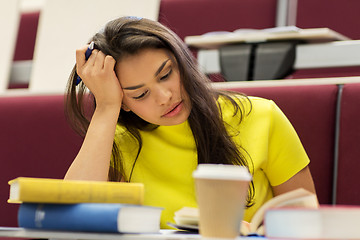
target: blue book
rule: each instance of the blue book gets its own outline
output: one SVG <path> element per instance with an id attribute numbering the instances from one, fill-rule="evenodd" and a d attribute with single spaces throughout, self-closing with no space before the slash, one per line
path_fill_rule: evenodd
<path id="1" fill-rule="evenodd" d="M 90 203 L 68 204 L 49 204 L 27 203 L 22 203 L 19 208 L 18 213 L 18 223 L 19 227 L 34 229 L 69 231 L 96 232 L 109 232 L 132 233 L 153 233 L 160 231 L 160 220 L 162 208 L 139 205 L 116 204 L 108 203 Z"/>

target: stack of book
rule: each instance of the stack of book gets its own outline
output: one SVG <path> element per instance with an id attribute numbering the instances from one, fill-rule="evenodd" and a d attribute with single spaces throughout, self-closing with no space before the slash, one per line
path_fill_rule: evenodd
<path id="1" fill-rule="evenodd" d="M 96 232 L 144 233 L 153 233 L 160 231 L 160 220 L 162 208 L 147 206 L 143 205 L 144 199 L 144 185 L 140 183 L 109 182 L 69 180 L 42 178 L 36 178 L 20 177 L 9 181 L 10 189 L 9 203 L 16 203 L 20 204 L 18 212 L 18 226 L 24 228 L 69 231 Z"/>

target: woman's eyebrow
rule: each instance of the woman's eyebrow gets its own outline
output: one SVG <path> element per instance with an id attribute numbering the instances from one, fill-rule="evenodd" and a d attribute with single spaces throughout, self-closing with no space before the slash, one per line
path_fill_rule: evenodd
<path id="1" fill-rule="evenodd" d="M 163 62 L 155 73 L 154 75 L 155 77 L 162 71 L 166 64 L 170 59 L 168 59 Z M 127 87 L 123 87 L 123 90 L 135 90 L 140 88 L 144 86 L 144 84 L 139 84 L 139 85 Z"/>
<path id="2" fill-rule="evenodd" d="M 168 59 L 163 62 L 155 73 L 154 75 L 155 77 L 162 71 L 166 64 L 170 59 Z"/>

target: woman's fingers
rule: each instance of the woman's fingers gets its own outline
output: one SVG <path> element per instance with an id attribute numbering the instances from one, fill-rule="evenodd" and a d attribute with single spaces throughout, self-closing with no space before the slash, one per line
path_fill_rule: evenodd
<path id="1" fill-rule="evenodd" d="M 85 54 L 89 46 L 85 46 L 76 50 L 76 66 L 78 75 L 80 76 L 84 74 L 84 72 L 88 72 L 90 70 L 85 68 L 90 67 L 94 66 L 97 61 L 97 56 L 99 52 L 99 50 L 94 49 L 91 54 L 89 58 L 86 61 L 86 54 Z M 100 62 L 98 62 L 98 67 L 101 67 L 102 62 L 101 57 L 103 58 L 106 56 L 103 53 L 102 55 L 100 58 Z"/>
<path id="2" fill-rule="evenodd" d="M 89 58 L 84 65 L 84 67 L 89 66 L 95 66 L 95 64 L 98 60 L 99 50 L 93 50 L 92 53 Z M 99 64 L 100 63 L 96 64 L 99 65 Z M 101 61 L 101 59 L 99 60 Z"/>
<path id="3" fill-rule="evenodd" d="M 85 47 L 76 50 L 76 61 L 77 69 L 78 69 L 84 65 L 86 61 L 85 58 L 85 53 L 88 47 L 89 46 L 83 46 Z"/>
<path id="4" fill-rule="evenodd" d="M 85 58 L 85 53 L 88 48 L 84 48 L 78 49 L 76 53 L 77 65 L 77 73 L 82 79 L 84 83 L 94 95 L 96 99 L 98 104 L 121 104 L 122 98 L 122 90 L 119 82 L 115 73 L 114 69 L 116 62 L 114 58 L 110 55 L 106 55 L 102 52 L 96 49 L 94 49 L 87 62 Z"/>
<path id="5" fill-rule="evenodd" d="M 115 59 L 112 56 L 108 55 L 106 57 L 105 55 L 104 64 L 104 70 L 107 71 L 113 71 L 116 63 Z"/>
<path id="6" fill-rule="evenodd" d="M 92 51 L 94 52 L 94 56 L 91 56 L 90 55 L 89 61 L 91 57 L 94 57 L 91 60 L 93 64 L 94 67 L 99 70 L 103 69 L 104 65 L 104 62 L 106 55 L 100 51 L 96 50 Z"/>
<path id="7" fill-rule="evenodd" d="M 92 77 L 96 75 L 98 71 L 100 71 L 103 65 L 104 57 L 105 56 L 102 56 L 98 57 L 99 53 L 99 51 L 94 49 L 88 60 L 85 59 L 85 54 L 82 50 L 79 55 L 84 55 L 82 56 L 78 56 L 78 51 L 77 54 L 77 64 L 77 73 L 83 80 L 89 77 Z"/>

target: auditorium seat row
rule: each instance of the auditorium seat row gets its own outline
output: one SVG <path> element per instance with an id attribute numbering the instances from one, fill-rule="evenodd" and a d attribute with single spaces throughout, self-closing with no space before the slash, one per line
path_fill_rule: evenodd
<path id="1" fill-rule="evenodd" d="M 360 140 L 360 114 L 356 103 L 360 102 L 360 84 L 345 84 L 343 85 L 317 85 L 273 87 L 243 88 L 232 88 L 231 90 L 243 92 L 249 95 L 262 97 L 274 100 L 287 116 L 295 128 L 311 160 L 310 166 L 316 187 L 320 203 L 325 204 L 360 204 L 360 189 L 358 188 L 360 163 L 358 159 L 360 152 L 359 144 Z M 20 176 L 37 177 L 62 178 L 79 150 L 82 140 L 69 126 L 64 116 L 64 95 L 44 95 L 42 96 L 5 97 L 0 97 L 0 125 L 3 126 L 0 136 L 0 151 L 2 155 L 2 166 L 0 176 L 0 212 L 1 210 L 0 226 L 16 226 L 16 213 L 17 205 L 6 204 L 9 188 L 6 181 Z"/>

